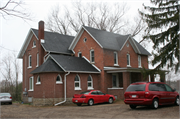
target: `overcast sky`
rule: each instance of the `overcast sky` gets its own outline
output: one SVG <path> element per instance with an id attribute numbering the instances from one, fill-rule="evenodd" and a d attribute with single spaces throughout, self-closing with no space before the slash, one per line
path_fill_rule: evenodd
<path id="1" fill-rule="evenodd" d="M 17 52 L 19 52 L 22 46 L 25 39 L 30 28 L 38 28 L 38 22 L 41 20 L 45 20 L 50 12 L 52 7 L 58 4 L 61 5 L 67 5 L 71 2 L 75 2 L 75 0 L 24 0 L 24 1 L 26 4 L 25 8 L 26 7 L 33 15 L 33 21 L 26 21 L 26 22 L 19 18 L 11 17 L 7 17 L 7 19 L 2 19 L 4 18 L 0 17 L 0 47 L 1 58 L 8 50 L 6 49 L 9 49 L 9 51 L 13 50 Z M 107 0 L 107 2 L 121 2 L 119 3 L 126 2 L 129 7 L 130 8 L 128 12 L 129 16 L 130 16 L 133 18 L 136 13 L 137 15 L 137 12 L 138 8 L 142 8 L 142 4 L 145 2 L 149 2 L 149 0 Z M 5 2 L 5 0 L 2 0 L 2 2 Z M 94 0 L 89 0 L 91 2 Z M 95 0 L 93 1 L 97 1 L 98 0 Z M 103 1 L 101 0 L 100 0 L 99 1 Z"/>
<path id="2" fill-rule="evenodd" d="M 0 60 L 1 60 L 3 56 L 7 54 L 7 52 L 15 52 L 17 55 L 20 50 L 24 42 L 30 28 L 34 28 L 38 29 L 38 22 L 41 20 L 46 21 L 44 20 L 48 18 L 47 17 L 53 6 L 57 5 L 57 4 L 62 5 L 66 5 L 71 4 L 69 3 L 77 1 L 75 0 L 23 0 L 26 4 L 24 7 L 28 9 L 33 15 L 33 21 L 26 21 L 26 22 L 19 18 L 13 17 L 7 17 L 7 19 L 2 19 L 4 18 L 0 17 Z M 129 9 L 127 17 L 129 17 L 129 19 L 133 19 L 134 16 L 137 15 L 138 11 L 138 9 L 143 9 L 142 4 L 149 5 L 150 1 L 149 3 L 150 0 L 106 0 L 107 3 L 108 2 L 118 2 L 122 3 L 124 2 L 128 4 Z M 82 0 L 82 2 L 95 2 L 99 0 L 97 0 Z M 0 6 L 1 5 L 5 4 L 1 2 L 5 2 L 8 0 L 1 0 Z M 151 54 L 152 49 L 148 47 L 148 50 Z M 100 0 L 98 1 L 104 2 L 105 0 Z"/>

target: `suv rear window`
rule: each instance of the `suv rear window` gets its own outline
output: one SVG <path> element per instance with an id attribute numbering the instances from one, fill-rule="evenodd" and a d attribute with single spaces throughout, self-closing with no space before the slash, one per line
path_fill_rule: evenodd
<path id="1" fill-rule="evenodd" d="M 134 85 L 130 85 L 126 90 L 126 92 L 137 91 L 145 91 L 145 88 L 146 84 L 138 84 Z"/>

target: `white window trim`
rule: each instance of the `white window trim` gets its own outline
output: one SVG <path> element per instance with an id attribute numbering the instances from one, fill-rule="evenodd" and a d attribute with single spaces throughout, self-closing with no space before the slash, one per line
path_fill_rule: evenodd
<path id="1" fill-rule="evenodd" d="M 119 78 L 118 74 L 111 74 L 113 75 L 111 76 L 116 75 L 116 86 L 113 86 L 113 78 L 112 81 L 112 88 L 119 88 L 119 82 L 118 78 Z"/>
<path id="2" fill-rule="evenodd" d="M 116 65 L 115 63 L 114 61 L 114 66 L 119 66 L 118 63 L 118 53 L 116 52 L 114 52 L 114 56 L 116 53 Z"/>
<path id="3" fill-rule="evenodd" d="M 91 78 L 91 81 L 87 81 L 87 90 L 93 90 L 94 89 L 93 86 L 93 79 L 91 75 L 87 76 Z M 88 83 L 91 83 L 91 87 L 88 87 Z"/>
<path id="4" fill-rule="evenodd" d="M 60 81 L 56 81 L 56 84 L 63 84 L 62 79 L 60 75 L 57 76 L 60 78 Z"/>
<path id="5" fill-rule="evenodd" d="M 88 38 L 84 38 L 83 40 L 85 44 L 87 40 L 87 39 Z"/>
<path id="6" fill-rule="evenodd" d="M 127 63 L 127 67 L 131 67 L 130 62 L 130 54 L 126 54 L 129 55 L 129 66 Z M 126 55 L 126 57 L 127 57 L 127 56 Z M 128 59 L 127 58 L 127 60 L 128 60 Z"/>
<path id="7" fill-rule="evenodd" d="M 81 81 L 79 75 L 75 75 L 78 77 L 79 81 L 74 81 L 74 85 L 75 89 L 73 90 L 82 90 L 81 87 Z M 79 83 L 79 87 L 75 87 L 75 83 Z"/>
<path id="8" fill-rule="evenodd" d="M 78 52 L 78 57 L 80 57 L 80 53 L 82 58 L 82 53 L 80 52 Z"/>
<path id="9" fill-rule="evenodd" d="M 28 58 L 28 69 L 31 68 L 32 68 L 32 55 L 29 55 Z M 30 56 L 31 58 L 31 67 L 30 64 Z"/>
<path id="10" fill-rule="evenodd" d="M 30 91 L 34 91 L 34 77 L 33 76 L 29 78 L 29 89 L 30 87 L 30 80 L 32 77 L 32 89 L 27 90 Z"/>
<path id="11" fill-rule="evenodd" d="M 34 39 L 33 43 L 33 47 L 31 48 L 35 48 L 37 46 L 35 45 L 34 44 L 34 40 L 36 42 Z"/>
<path id="12" fill-rule="evenodd" d="M 141 68 L 142 68 L 141 63 L 141 57 L 142 56 L 138 55 L 138 67 Z M 139 62 L 140 62 L 140 63 L 139 64 Z"/>
<path id="13" fill-rule="evenodd" d="M 90 61 L 91 63 L 95 63 L 95 53 L 94 56 L 94 61 L 92 61 L 92 50 L 94 53 L 94 49 L 90 50 Z"/>
<path id="14" fill-rule="evenodd" d="M 39 65 L 39 53 L 37 53 L 36 57 L 37 63 L 36 67 L 40 66 Z"/>
<path id="15" fill-rule="evenodd" d="M 39 76 L 38 75 L 36 85 L 40 85 L 41 84 L 41 80 L 39 83 L 38 80 Z"/>

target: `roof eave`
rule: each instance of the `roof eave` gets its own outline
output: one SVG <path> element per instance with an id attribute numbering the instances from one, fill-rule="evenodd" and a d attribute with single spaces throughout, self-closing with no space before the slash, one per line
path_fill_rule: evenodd
<path id="1" fill-rule="evenodd" d="M 34 33 L 32 30 L 33 29 L 30 29 L 27 36 L 26 37 L 24 42 L 17 57 L 17 58 L 22 59 L 26 49 L 27 49 L 27 48 L 32 37 Z"/>

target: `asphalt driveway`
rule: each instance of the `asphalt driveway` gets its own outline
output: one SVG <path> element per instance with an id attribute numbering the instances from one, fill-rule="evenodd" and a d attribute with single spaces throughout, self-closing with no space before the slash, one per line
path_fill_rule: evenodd
<path id="1" fill-rule="evenodd" d="M 73 105 L 59 106 L 38 107 L 36 107 L 29 105 L 19 104 L 5 105 L 1 105 L 1 118 L 109 118 L 107 119 L 119 118 L 117 119 L 124 118 L 138 119 L 140 118 L 144 119 L 149 118 L 156 118 L 154 119 L 161 118 L 166 118 L 168 119 L 179 118 L 179 106 L 165 106 L 161 107 L 156 110 L 152 109 L 148 107 L 137 107 L 137 109 L 133 110 L 129 108 L 129 106 L 122 103 L 119 104 L 116 103 L 112 104 L 99 104 L 91 106 L 84 105 L 80 106 Z"/>

